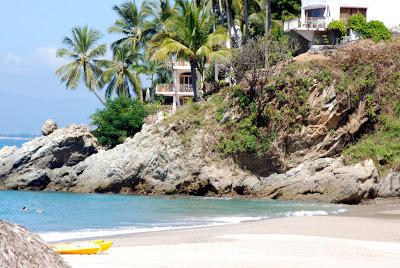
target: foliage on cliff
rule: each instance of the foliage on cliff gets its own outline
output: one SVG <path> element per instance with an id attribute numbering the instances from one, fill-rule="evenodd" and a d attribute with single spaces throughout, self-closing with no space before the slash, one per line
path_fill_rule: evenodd
<path id="1" fill-rule="evenodd" d="M 392 34 L 390 30 L 385 26 L 383 22 L 377 20 L 373 20 L 368 22 L 362 14 L 358 13 L 351 16 L 350 15 L 347 25 L 349 29 L 352 29 L 362 34 L 363 37 L 372 39 L 373 41 L 378 42 L 385 40 L 389 40 L 392 38 Z"/>
<path id="2" fill-rule="evenodd" d="M 214 138 L 213 142 L 208 144 L 210 151 L 218 153 L 222 158 L 233 158 L 247 168 L 256 164 L 255 169 L 265 168 L 264 176 L 270 172 L 282 172 L 309 158 L 344 155 L 347 161 L 355 162 L 372 157 L 384 170 L 398 166 L 400 149 L 396 144 L 400 135 L 398 125 L 400 110 L 400 39 L 395 39 L 389 42 L 377 44 L 368 39 L 348 45 L 334 52 L 332 56 L 310 56 L 307 60 L 296 59 L 292 62 L 284 61 L 274 67 L 272 72 L 267 75 L 260 76 L 257 82 L 257 93 L 251 92 L 248 79 L 230 88 L 225 88 L 201 104 L 193 104 L 181 109 L 177 114 L 167 120 L 167 124 L 173 121 L 185 122 L 186 128 L 181 134 L 188 147 L 193 136 L 200 131 L 211 133 Z"/>
<path id="3" fill-rule="evenodd" d="M 153 107 L 138 100 L 133 100 L 129 98 L 120 97 L 107 102 L 105 108 L 99 109 L 96 113 L 91 116 L 91 125 L 95 127 L 93 131 L 94 135 L 102 145 L 106 146 L 111 148 L 123 142 L 128 137 L 132 137 L 141 130 L 145 118 L 155 110 Z"/>

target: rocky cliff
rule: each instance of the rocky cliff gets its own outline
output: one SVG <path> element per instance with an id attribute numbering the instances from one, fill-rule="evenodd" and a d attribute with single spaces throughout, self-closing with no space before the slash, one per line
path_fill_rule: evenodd
<path id="1" fill-rule="evenodd" d="M 0 155 L 0 187 L 4 189 L 36 189 L 50 191 L 60 191 L 143 194 L 183 194 L 217 196 L 240 196 L 259 197 L 288 200 L 312 200 L 330 202 L 355 204 L 364 199 L 374 198 L 378 196 L 397 196 L 400 191 L 399 176 L 394 173 L 382 179 L 372 161 L 368 161 L 350 166 L 345 166 L 340 159 L 328 158 L 307 161 L 282 174 L 275 174 L 265 177 L 258 176 L 242 169 L 231 160 L 218 159 L 217 154 L 210 151 L 207 146 L 212 138 L 200 131 L 191 138 L 191 146 L 185 146 L 179 133 L 186 126 L 177 124 L 165 126 L 145 126 L 141 132 L 121 145 L 107 151 L 99 149 L 95 138 L 91 135 L 86 127 L 76 126 L 60 129 L 49 135 L 34 139 L 20 148 Z"/>
<path id="2" fill-rule="evenodd" d="M 385 45 L 374 45 L 363 43 L 341 49 L 332 56 L 305 63 L 297 62 L 285 66 L 263 86 L 267 89 L 257 100 L 249 100 L 242 88 L 227 88 L 198 105 L 188 105 L 172 117 L 155 124 L 145 124 L 141 132 L 112 149 L 106 150 L 100 148 L 88 128 L 81 126 L 71 126 L 61 130 L 50 120 L 43 128 L 43 136 L 30 141 L 20 148 L 3 148 L 0 152 L 0 189 L 34 189 L 50 191 L 62 191 L 139 194 L 181 194 L 219 196 L 243 196 L 290 200 L 312 200 L 328 202 L 355 204 L 370 198 L 400 196 L 400 176 L 395 167 L 397 152 L 384 152 L 381 159 L 372 154 L 363 148 L 361 156 L 352 161 L 343 156 L 343 150 L 355 143 L 362 137 L 376 131 L 381 123 L 379 115 L 392 115 L 400 95 L 395 91 L 386 92 L 390 86 L 387 82 L 397 78 L 400 68 L 398 61 L 388 61 L 380 55 L 400 52 L 400 41 Z M 400 128 L 396 127 L 390 137 L 395 143 L 399 139 Z M 387 176 L 382 170 L 381 163 L 389 172 Z M 264 102 L 261 110 L 258 105 Z"/>

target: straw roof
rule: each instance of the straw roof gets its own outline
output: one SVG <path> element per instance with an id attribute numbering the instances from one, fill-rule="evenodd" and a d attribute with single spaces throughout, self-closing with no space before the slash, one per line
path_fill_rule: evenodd
<path id="1" fill-rule="evenodd" d="M 19 268 L 19 267 L 40 268 L 44 267 L 59 268 L 69 267 L 58 254 L 53 251 L 40 237 L 29 232 L 22 226 L 11 224 L 0 220 L 0 267 Z"/>

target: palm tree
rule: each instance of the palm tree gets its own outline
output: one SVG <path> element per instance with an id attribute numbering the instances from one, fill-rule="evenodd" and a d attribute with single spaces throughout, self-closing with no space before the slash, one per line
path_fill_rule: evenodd
<path id="1" fill-rule="evenodd" d="M 147 40 L 162 32 L 164 28 L 164 23 L 175 14 L 175 11 L 171 5 L 170 1 L 168 0 L 159 0 L 158 4 L 152 6 L 151 15 L 152 19 L 150 21 L 146 21 L 143 26 L 143 34 Z"/>
<path id="2" fill-rule="evenodd" d="M 143 99 L 142 89 L 139 76 L 135 69 L 139 66 L 135 61 L 138 57 L 137 50 L 129 48 L 126 46 L 117 47 L 113 50 L 113 60 L 103 60 L 99 61 L 99 66 L 103 67 L 104 69 L 101 79 L 104 84 L 108 84 L 106 90 L 106 97 L 109 98 L 114 94 L 120 97 L 131 97 L 131 91 L 135 92 L 138 100 L 142 101 Z"/>
<path id="3" fill-rule="evenodd" d="M 118 33 L 124 35 L 123 37 L 116 41 L 111 44 L 113 48 L 120 45 L 129 46 L 135 47 L 142 44 L 142 40 L 143 34 L 142 30 L 151 14 L 154 7 L 146 0 L 144 0 L 141 5 L 140 9 L 138 9 L 134 1 L 130 1 L 126 2 L 119 6 L 115 5 L 113 9 L 118 15 L 119 17 L 109 29 L 108 28 L 109 33 Z"/>
<path id="4" fill-rule="evenodd" d="M 248 4 L 249 0 L 244 0 L 244 14 L 243 18 L 244 16 L 245 32 L 245 43 L 247 44 L 249 37 L 249 24 L 248 20 L 249 12 Z"/>
<path id="5" fill-rule="evenodd" d="M 252 4 L 253 12 L 249 15 L 248 19 L 249 23 L 256 27 L 266 35 L 268 35 L 267 34 L 271 28 L 271 0 L 253 0 L 253 6 Z"/>
<path id="6" fill-rule="evenodd" d="M 158 61 L 151 60 L 145 57 L 143 57 L 139 67 L 138 68 L 138 72 L 144 74 L 151 77 L 151 87 L 154 91 L 155 87 L 155 77 L 158 73 L 163 67 Z"/>
<path id="7" fill-rule="evenodd" d="M 169 57 L 174 54 L 179 58 L 189 61 L 191 68 L 192 88 L 194 95 L 194 102 L 198 101 L 197 82 L 197 70 L 199 70 L 199 63 L 207 58 L 215 60 L 226 59 L 230 54 L 229 50 L 222 47 L 224 42 L 228 40 L 226 29 L 222 27 L 217 27 L 213 33 L 214 18 L 207 9 L 203 8 L 203 4 L 197 5 L 195 1 L 183 0 L 176 0 L 176 6 L 177 14 L 169 19 L 165 23 L 165 30 L 163 33 L 163 40 L 155 45 L 152 49 L 152 60 L 165 60 Z"/>
<path id="8" fill-rule="evenodd" d="M 97 42 L 101 39 L 102 35 L 99 31 L 93 29 L 89 29 L 87 25 L 82 27 L 74 27 L 71 32 L 71 37 L 65 37 L 62 42 L 69 48 L 62 48 L 56 51 L 56 56 L 59 57 L 66 58 L 73 61 L 60 67 L 55 73 L 61 78 L 61 82 L 66 83 L 66 88 L 75 89 L 78 87 L 81 77 L 83 76 L 83 80 L 87 88 L 96 95 L 96 96 L 105 106 L 105 103 L 99 95 L 96 90 L 101 87 L 98 79 L 101 73 L 100 69 L 96 63 L 98 59 L 106 54 L 107 46 L 103 44 L 96 46 Z"/>
<path id="9" fill-rule="evenodd" d="M 267 36 L 271 27 L 271 0 L 265 0 L 265 14 L 266 18 L 265 25 L 265 35 Z"/>

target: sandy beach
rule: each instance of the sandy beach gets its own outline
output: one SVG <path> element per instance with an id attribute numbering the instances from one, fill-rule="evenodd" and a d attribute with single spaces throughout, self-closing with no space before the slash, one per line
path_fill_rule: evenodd
<path id="1" fill-rule="evenodd" d="M 65 260 L 73 267 L 249 267 L 400 267 L 400 202 L 392 200 L 380 200 L 371 204 L 352 207 L 347 212 L 337 216 L 324 216 L 284 218 L 242 223 L 233 225 L 146 233 L 122 236 L 112 238 L 115 244 L 108 252 L 102 254 L 89 256 L 64 256 Z"/>

